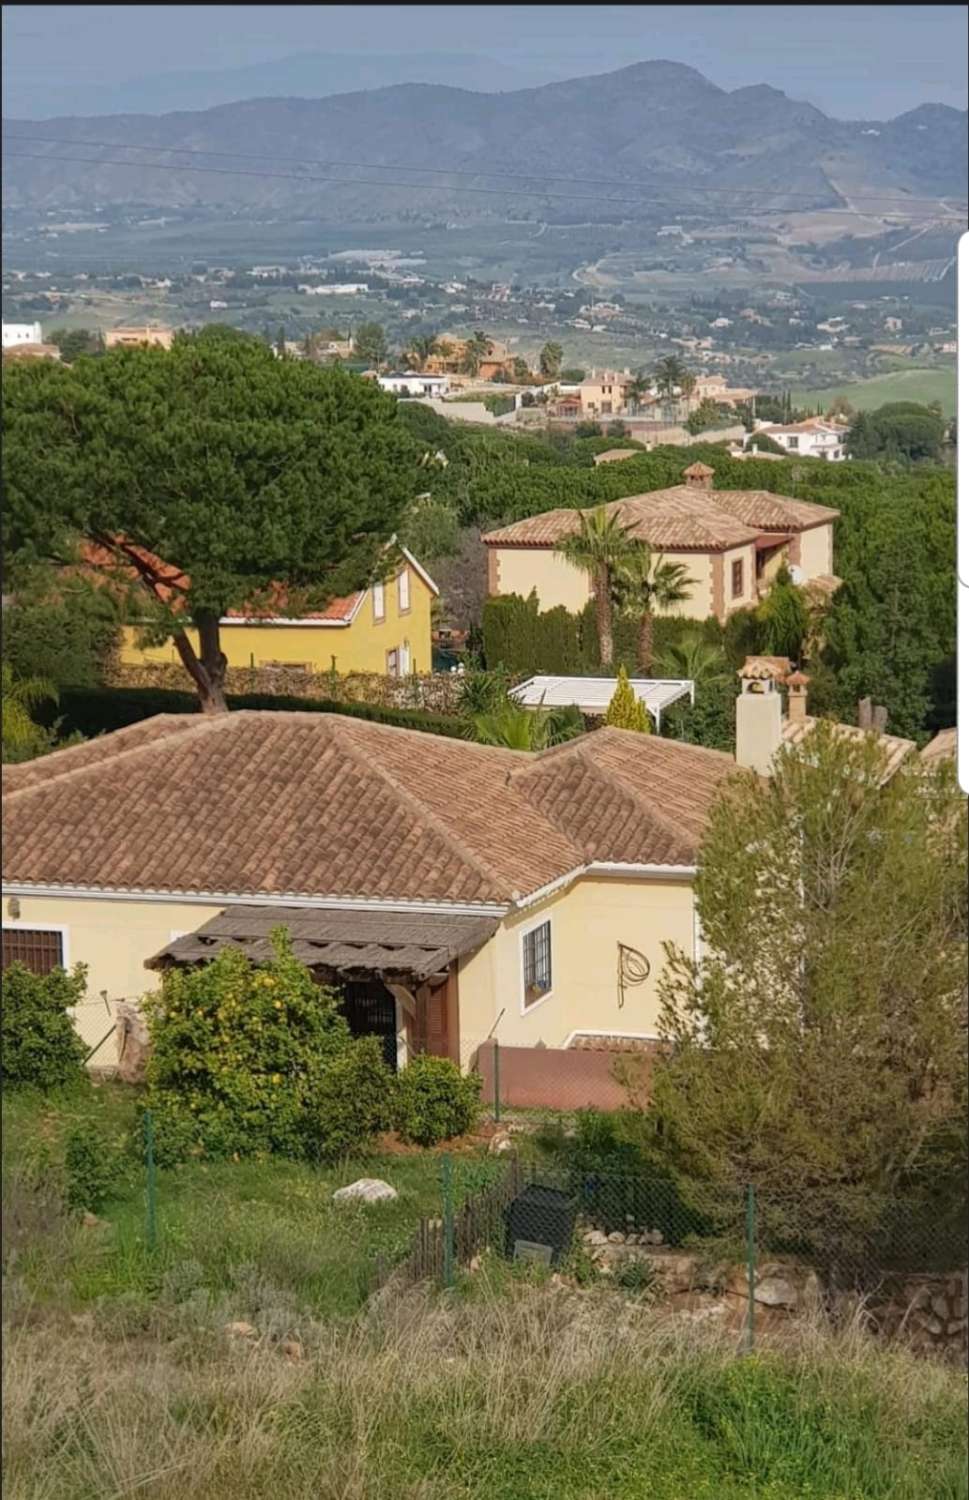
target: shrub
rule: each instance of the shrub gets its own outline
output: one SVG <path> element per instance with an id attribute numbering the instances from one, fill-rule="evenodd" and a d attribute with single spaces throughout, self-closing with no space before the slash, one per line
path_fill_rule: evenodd
<path id="1" fill-rule="evenodd" d="M 630 683 L 625 667 L 620 667 L 615 691 L 609 703 L 605 717 L 605 725 L 642 733 L 650 733 L 653 728 L 644 703 L 636 696 Z"/>
<path id="2" fill-rule="evenodd" d="M 152 1047 L 147 1069 L 148 1103 L 154 1114 L 158 1160 L 163 1163 L 180 1159 L 190 1153 L 215 1157 L 271 1151 L 300 1159 L 315 1150 L 314 1112 L 328 1065 L 350 1045 L 349 1029 L 339 1011 L 337 994 L 319 985 L 293 955 L 285 928 L 272 933 L 274 957 L 258 968 L 241 952 L 225 949 L 206 967 L 192 971 L 173 969 L 165 975 L 161 990 L 143 1001 Z"/>
<path id="3" fill-rule="evenodd" d="M 118 1163 L 113 1148 L 102 1137 L 92 1122 L 83 1120 L 73 1128 L 67 1138 L 65 1152 L 65 1197 L 68 1208 L 76 1212 L 87 1210 L 96 1213 L 110 1195 L 118 1177 Z"/>
<path id="4" fill-rule="evenodd" d="M 330 1159 L 364 1149 L 377 1134 L 389 1128 L 392 1121 L 395 1089 L 395 1079 L 383 1059 L 381 1043 L 377 1037 L 367 1036 L 353 1041 L 346 1050 L 334 1058 L 326 1069 L 314 1111 L 317 1130 L 319 1156 Z"/>
<path id="5" fill-rule="evenodd" d="M 457 1065 L 449 1059 L 430 1055 L 420 1055 L 413 1059 L 398 1078 L 395 1123 L 401 1138 L 426 1147 L 465 1133 L 473 1126 L 479 1112 L 481 1077 L 474 1073 L 463 1075 Z"/>
<path id="6" fill-rule="evenodd" d="M 67 1010 L 83 1001 L 86 988 L 86 968 L 79 964 L 69 974 L 59 967 L 46 975 L 37 975 L 18 962 L 9 966 L 3 973 L 2 1038 L 2 1081 L 4 1088 L 31 1085 L 45 1090 L 84 1079 L 83 1063 L 87 1050 Z"/>

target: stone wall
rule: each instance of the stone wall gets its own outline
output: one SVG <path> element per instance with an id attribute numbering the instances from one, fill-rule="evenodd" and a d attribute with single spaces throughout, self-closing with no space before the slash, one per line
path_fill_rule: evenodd
<path id="1" fill-rule="evenodd" d="M 439 673 L 393 678 L 381 674 L 355 673 L 343 675 L 329 672 L 313 673 L 296 668 L 230 668 L 226 672 L 226 689 L 229 694 L 263 694 L 368 704 L 385 707 L 421 709 L 437 713 L 455 713 L 462 680 L 458 673 Z M 149 688 L 192 692 L 192 683 L 179 664 L 151 664 L 139 665 L 114 663 L 105 675 L 109 686 Z"/>
<path id="2" fill-rule="evenodd" d="M 967 1341 L 968 1272 L 900 1275 L 886 1272 L 862 1304 L 856 1293 L 828 1294 L 814 1268 L 794 1258 L 762 1258 L 756 1266 L 754 1281 L 754 1333 L 779 1329 L 789 1318 L 822 1312 L 849 1317 L 860 1310 L 873 1331 L 888 1338 L 899 1338 L 915 1350 L 965 1366 L 969 1352 Z M 587 1223 L 579 1227 L 582 1245 L 602 1275 L 615 1280 L 630 1263 L 642 1263 L 655 1281 L 655 1293 L 662 1301 L 698 1320 L 709 1320 L 733 1328 L 744 1327 L 749 1316 L 748 1269 L 743 1265 L 714 1261 L 699 1251 L 668 1248 L 659 1229 L 607 1233 Z"/>

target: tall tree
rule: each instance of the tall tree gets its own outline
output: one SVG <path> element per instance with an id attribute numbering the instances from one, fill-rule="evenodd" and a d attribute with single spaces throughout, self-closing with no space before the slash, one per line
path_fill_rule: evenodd
<path id="1" fill-rule="evenodd" d="M 541 373 L 547 380 L 554 380 L 558 378 L 561 372 L 564 353 L 562 346 L 558 343 L 553 341 L 548 341 L 542 347 L 539 357 L 539 365 Z"/>
<path id="2" fill-rule="evenodd" d="M 428 362 L 432 357 L 440 353 L 442 349 L 441 343 L 436 335 L 417 335 L 411 341 L 405 353 L 405 358 L 416 370 L 421 371 L 425 370 Z"/>
<path id="3" fill-rule="evenodd" d="M 643 398 L 652 391 L 652 382 L 644 370 L 640 368 L 626 386 L 626 401 L 629 412 L 634 414 L 639 411 Z"/>
<path id="4" fill-rule="evenodd" d="M 482 330 L 477 330 L 469 338 L 465 344 L 462 366 L 465 373 L 475 377 L 479 372 L 483 361 L 491 352 L 493 347 L 492 342 Z"/>
<path id="5" fill-rule="evenodd" d="M 688 600 L 697 581 L 689 577 L 686 565 L 670 562 L 662 553 L 655 553 L 646 543 L 636 543 L 621 560 L 615 569 L 614 580 L 615 595 L 621 609 L 637 615 L 640 621 L 638 652 L 639 669 L 648 674 L 652 671 L 654 623 L 656 613 Z"/>
<path id="6" fill-rule="evenodd" d="M 388 358 L 388 342 L 385 330 L 380 323 L 371 321 L 360 324 L 353 335 L 354 351 L 356 358 L 366 362 L 368 366 L 379 371 Z"/>
<path id="7" fill-rule="evenodd" d="M 4 381 L 5 539 L 14 563 L 46 558 L 68 562 L 75 558 L 78 541 L 94 546 L 141 582 L 146 616 L 158 631 L 171 638 L 207 712 L 224 710 L 225 659 L 220 643 L 220 622 L 230 610 L 270 611 L 285 596 L 288 608 L 311 609 L 369 583 L 403 513 L 417 491 L 420 448 L 398 420 L 395 400 L 356 376 L 300 361 L 278 360 L 256 339 L 225 337 L 215 329 L 176 340 L 172 349 L 120 350 L 67 367 L 37 360 L 8 373 Z"/>
<path id="8" fill-rule="evenodd" d="M 756 612 L 762 631 L 763 650 L 770 654 L 785 656 L 800 663 L 811 624 L 810 610 L 804 591 L 794 583 L 790 571 L 783 565 L 778 571 L 769 591 Z"/>
<path id="9" fill-rule="evenodd" d="M 923 1212 L 949 1212 L 964 1237 L 966 1097 L 965 1057 L 966 809 L 951 766 L 929 776 L 915 758 L 885 784 L 885 757 L 876 739 L 848 741 L 822 722 L 798 749 L 784 751 L 768 784 L 749 774 L 729 779 L 711 813 L 694 887 L 703 943 L 702 958 L 667 945 L 667 966 L 660 981 L 662 1036 L 674 1046 L 654 1072 L 650 1112 L 668 1156 L 700 1196 L 710 1186 L 719 1198 L 749 1182 L 758 1189 L 763 1232 L 802 1241 L 823 1255 L 836 1251 L 849 1260 L 906 1209 L 909 1233 Z"/>
<path id="10" fill-rule="evenodd" d="M 595 602 L 600 661 L 603 666 L 612 666 L 614 653 L 612 584 L 615 572 L 628 559 L 632 545 L 628 536 L 628 527 L 601 506 L 593 510 L 578 512 L 578 528 L 557 544 L 556 551 L 575 566 L 588 573 Z"/>
<path id="11" fill-rule="evenodd" d="M 604 721 L 606 726 L 647 734 L 652 732 L 652 724 L 648 711 L 640 698 L 635 694 L 624 666 L 620 666 L 615 690 L 608 706 Z"/>
<path id="12" fill-rule="evenodd" d="M 31 711 L 46 701 L 58 702 L 58 690 L 54 683 L 41 678 L 23 678 L 16 675 L 10 663 L 4 661 L 0 667 L 2 696 L 0 707 L 0 721 L 2 725 L 2 757 L 5 762 L 30 758 L 47 747 L 49 737 L 46 731 L 31 718 Z"/>

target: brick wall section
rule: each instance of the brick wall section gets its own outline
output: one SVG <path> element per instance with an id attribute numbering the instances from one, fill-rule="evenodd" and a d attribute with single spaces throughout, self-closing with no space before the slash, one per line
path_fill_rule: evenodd
<path id="1" fill-rule="evenodd" d="M 537 1108 L 571 1110 L 589 1107 L 606 1110 L 629 1107 L 630 1095 L 616 1077 L 616 1064 L 623 1057 L 638 1061 L 645 1055 L 642 1048 L 632 1044 L 626 1048 L 585 1046 L 556 1049 L 536 1047 L 500 1047 L 497 1053 L 500 1101 L 504 1107 L 526 1109 Z M 493 1103 L 495 1095 L 495 1046 L 487 1041 L 479 1047 L 471 1066 L 483 1076 L 482 1097 L 486 1105 Z"/>
<path id="2" fill-rule="evenodd" d="M 369 704 L 384 707 L 421 709 L 437 713 L 455 713 L 461 685 L 460 674 L 436 673 L 396 679 L 380 674 L 357 673 L 353 674 L 312 673 L 294 668 L 230 668 L 226 672 L 226 689 L 229 694 L 264 694 Z M 116 663 L 105 674 L 108 686 L 151 688 L 186 692 L 193 689 L 188 677 L 179 664 L 128 665 Z"/>

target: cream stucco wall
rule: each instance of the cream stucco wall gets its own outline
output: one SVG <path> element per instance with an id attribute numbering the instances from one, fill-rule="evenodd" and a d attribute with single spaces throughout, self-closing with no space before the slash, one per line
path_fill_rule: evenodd
<path id="1" fill-rule="evenodd" d="M 384 585 L 384 619 L 375 619 L 373 590 L 369 591 L 350 625 L 337 627 L 315 623 L 285 625 L 245 622 L 222 624 L 221 643 L 230 667 L 250 668 L 272 663 L 304 665 L 316 672 L 330 671 L 335 657 L 337 672 L 386 673 L 388 652 L 409 644 L 411 671 L 430 673 L 432 661 L 431 612 L 433 594 L 419 574 L 408 566 L 410 584 L 409 611 L 400 612 L 396 577 Z M 139 665 L 146 662 L 179 663 L 178 655 L 171 640 L 158 647 L 137 647 L 138 628 L 128 626 L 123 629 L 120 656 L 122 663 Z M 196 633 L 188 630 L 190 641 L 197 648 Z"/>
<path id="2" fill-rule="evenodd" d="M 682 565 L 686 570 L 686 576 L 694 581 L 690 598 L 683 603 L 661 613 L 697 620 L 706 620 L 713 612 L 713 563 L 710 555 L 703 553 L 680 553 L 672 551 L 663 551 L 663 559 L 669 562 Z"/>
<path id="3" fill-rule="evenodd" d="M 800 566 L 807 578 L 833 573 L 833 527 L 830 522 L 801 533 L 800 540 Z"/>
<path id="4" fill-rule="evenodd" d="M 220 912 L 224 907 L 186 903 L 107 900 L 102 898 L 20 896 L 20 918 L 9 918 L 5 900 L 3 922 L 4 928 L 64 928 L 64 958 L 68 968 L 79 962 L 88 965 L 87 1001 L 74 1014 L 82 1038 L 91 1048 L 108 1032 L 115 1015 L 115 1001 L 136 998 L 159 984 L 158 973 L 144 969 L 144 962 L 172 940 L 173 934 L 190 932 Z M 110 1039 L 91 1062 L 109 1065 L 116 1061 L 115 1038 Z M 101 990 L 107 991 L 108 1007 L 101 997 Z"/>
<path id="5" fill-rule="evenodd" d="M 522 547 L 518 548 L 496 548 L 496 592 L 500 594 L 517 594 L 527 598 L 534 587 L 542 611 L 561 605 L 573 613 L 581 612 L 591 597 L 591 587 L 588 574 L 570 563 L 550 548 Z"/>
<path id="6" fill-rule="evenodd" d="M 587 878 L 539 905 L 507 917 L 488 945 L 460 963 L 458 991 L 462 1065 L 467 1066 L 478 1046 L 491 1035 L 504 1045 L 563 1047 L 575 1031 L 597 1031 L 611 1034 L 656 1035 L 658 1022 L 657 980 L 665 962 L 662 945 L 669 940 L 691 954 L 694 946 L 694 912 L 692 888 L 688 881 Z M 551 923 L 552 987 L 550 994 L 523 1012 L 522 934 L 547 920 Z M 644 985 L 627 989 L 622 1009 L 618 1000 L 617 967 L 619 942 L 639 950 L 650 962 L 650 974 Z"/>
<path id="7" fill-rule="evenodd" d="M 738 609 L 750 608 L 757 603 L 756 582 L 756 552 L 753 544 L 747 544 L 724 552 L 724 611 L 726 616 Z M 743 561 L 743 593 L 738 597 L 732 597 L 732 568 L 735 561 Z"/>

